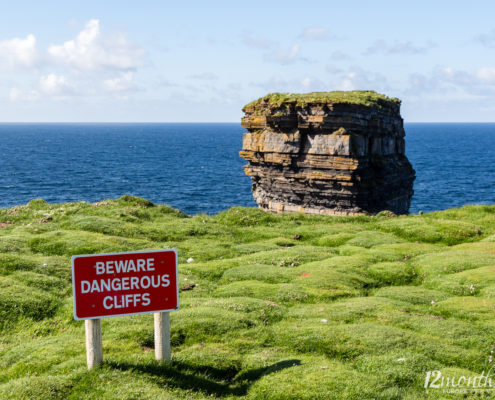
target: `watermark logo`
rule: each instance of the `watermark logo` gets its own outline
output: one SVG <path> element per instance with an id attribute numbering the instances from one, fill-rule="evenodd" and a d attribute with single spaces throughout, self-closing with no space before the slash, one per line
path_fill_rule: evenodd
<path id="1" fill-rule="evenodd" d="M 495 390 L 495 372 L 493 371 L 494 367 L 491 367 L 486 373 L 484 370 L 481 374 L 469 376 L 454 376 L 444 375 L 441 370 L 427 371 L 424 384 L 424 388 L 428 390 L 431 389 L 441 390 L 446 393 L 463 393 L 471 391 L 486 391 Z"/>

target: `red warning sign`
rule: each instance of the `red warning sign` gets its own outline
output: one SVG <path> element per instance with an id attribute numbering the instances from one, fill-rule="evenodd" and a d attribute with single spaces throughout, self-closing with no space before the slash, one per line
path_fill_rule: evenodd
<path id="1" fill-rule="evenodd" d="M 77 255 L 72 257 L 72 274 L 74 305 L 74 316 L 76 320 L 89 319 L 135 314 L 172 311 L 178 309 L 178 259 L 177 250 L 167 250 L 91 255 Z"/>

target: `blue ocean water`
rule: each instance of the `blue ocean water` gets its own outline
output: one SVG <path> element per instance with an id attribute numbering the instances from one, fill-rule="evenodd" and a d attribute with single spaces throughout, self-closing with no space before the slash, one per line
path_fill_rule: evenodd
<path id="1" fill-rule="evenodd" d="M 204 213 L 216 213 L 235 205 L 256 206 L 252 198 L 250 179 L 244 175 L 242 167 L 246 162 L 238 156 L 244 130 L 236 123 L 168 123 L 164 124 L 0 124 L 0 208 L 26 203 L 33 198 L 42 198 L 49 202 L 86 201 L 93 202 L 108 198 L 115 198 L 128 194 L 144 197 L 156 203 L 168 204 L 189 214 Z M 478 124 L 408 123 L 406 127 L 406 152 L 416 171 L 415 193 L 410 212 L 438 210 L 476 203 L 495 203 L 495 124 Z"/>
<path id="2" fill-rule="evenodd" d="M 462 206 L 468 204 L 495 204 L 495 123 L 406 123 L 406 154 L 416 171 L 416 179 L 414 185 L 414 194 L 409 212 L 416 213 L 421 210 L 426 212 Z"/>

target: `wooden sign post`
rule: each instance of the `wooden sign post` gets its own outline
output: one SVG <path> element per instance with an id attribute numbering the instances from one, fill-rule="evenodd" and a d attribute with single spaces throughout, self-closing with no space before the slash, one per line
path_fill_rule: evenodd
<path id="1" fill-rule="evenodd" d="M 161 361 L 170 362 L 171 358 L 170 333 L 170 316 L 169 312 L 160 312 L 154 314 L 154 332 L 155 352 L 155 356 L 156 360 Z"/>
<path id="2" fill-rule="evenodd" d="M 87 363 L 89 370 L 102 363 L 103 358 L 101 323 L 100 318 L 150 313 L 154 313 L 155 358 L 160 361 L 171 362 L 170 337 L 170 312 L 179 308 L 178 293 L 178 257 L 176 249 L 155 251 L 72 256 L 72 270 L 74 305 L 74 319 L 85 321 Z"/>
<path id="3" fill-rule="evenodd" d="M 85 322 L 86 346 L 87 360 L 88 369 L 91 369 L 98 365 L 102 363 L 103 357 L 102 341 L 101 324 L 101 319 L 86 319 Z"/>

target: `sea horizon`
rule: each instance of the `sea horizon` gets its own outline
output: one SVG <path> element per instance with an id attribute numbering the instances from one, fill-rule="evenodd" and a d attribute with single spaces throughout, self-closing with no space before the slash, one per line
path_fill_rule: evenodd
<path id="1" fill-rule="evenodd" d="M 256 207 L 251 191 L 251 180 L 244 173 L 242 168 L 246 163 L 238 154 L 242 147 L 242 135 L 245 131 L 238 122 L 136 123 L 100 123 L 47 122 L 43 123 L 0 123 L 0 208 L 24 204 L 33 199 L 40 198 L 52 203 L 79 201 L 93 202 L 129 194 L 145 198 L 155 203 L 166 204 L 190 214 L 204 213 L 214 214 L 233 206 Z M 495 123 L 455 123 L 405 122 L 406 138 L 406 154 L 416 171 L 416 177 L 410 213 L 426 212 L 458 207 L 469 204 L 494 204 L 495 168 L 491 162 L 495 157 Z"/>

